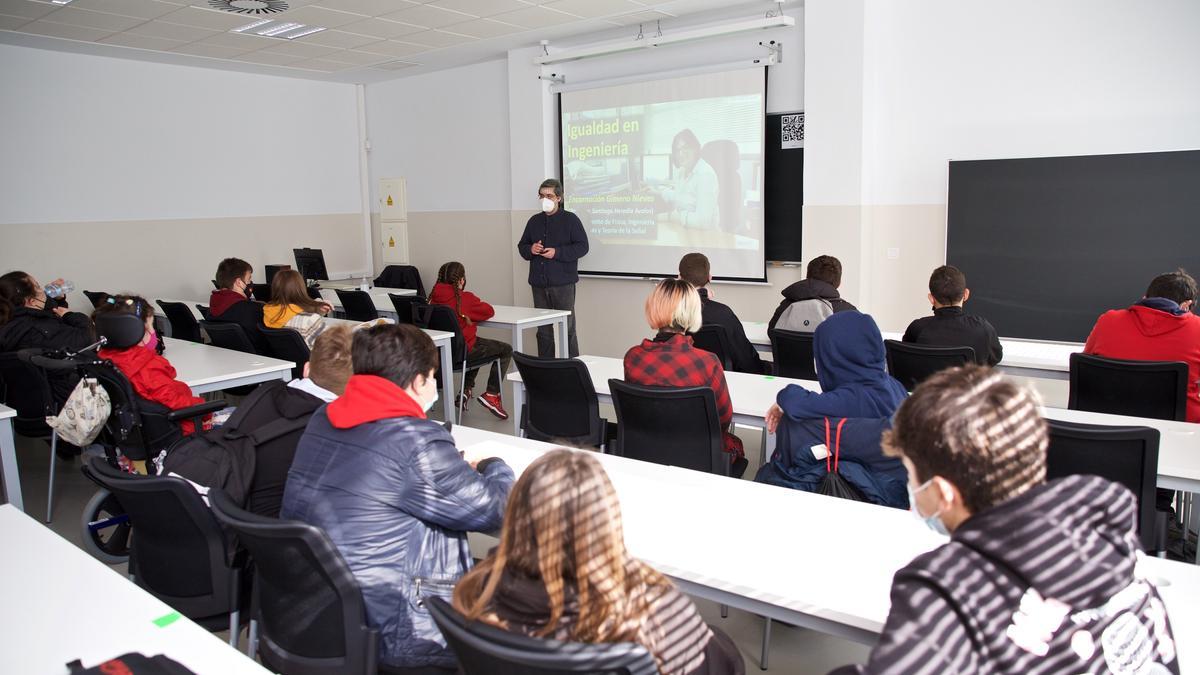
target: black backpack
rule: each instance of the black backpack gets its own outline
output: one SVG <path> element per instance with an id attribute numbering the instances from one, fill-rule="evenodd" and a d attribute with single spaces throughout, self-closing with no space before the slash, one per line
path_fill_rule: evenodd
<path id="1" fill-rule="evenodd" d="M 176 474 L 205 487 L 221 489 L 240 506 L 244 506 L 255 475 L 257 448 L 283 436 L 304 430 L 311 416 L 323 402 L 302 392 L 288 389 L 286 383 L 277 380 L 260 385 L 246 397 L 221 427 L 187 437 L 172 447 L 163 460 L 160 475 Z M 311 406 L 295 406 L 293 394 L 311 399 Z"/>
<path id="2" fill-rule="evenodd" d="M 844 478 L 838 471 L 838 463 L 840 452 L 840 445 L 841 431 L 847 420 L 843 418 L 838 422 L 835 441 L 831 444 L 829 418 L 825 418 L 826 446 L 828 450 L 826 457 L 827 473 L 818 486 L 816 492 L 820 494 L 855 501 L 868 501 L 860 489 Z"/>

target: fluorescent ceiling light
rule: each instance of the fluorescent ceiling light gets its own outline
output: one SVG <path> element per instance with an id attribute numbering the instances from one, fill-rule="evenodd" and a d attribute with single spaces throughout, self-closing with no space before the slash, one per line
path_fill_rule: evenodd
<path id="1" fill-rule="evenodd" d="M 51 0 L 49 1 L 53 4 L 60 5 L 64 5 L 68 4 L 74 0 Z"/>
<path id="2" fill-rule="evenodd" d="M 324 27 L 310 26 L 301 23 L 269 19 L 261 19 L 234 29 L 230 32 L 288 39 L 294 39 L 326 30 Z"/>

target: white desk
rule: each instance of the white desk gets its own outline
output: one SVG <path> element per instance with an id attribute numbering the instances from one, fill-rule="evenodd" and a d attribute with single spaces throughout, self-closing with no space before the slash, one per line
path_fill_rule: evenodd
<path id="1" fill-rule="evenodd" d="M 559 358 L 568 358 L 568 320 L 572 312 L 568 310 L 543 309 L 498 305 L 493 305 L 495 312 L 494 316 L 488 320 L 476 322 L 476 325 L 482 327 L 499 327 L 510 328 L 512 333 L 511 345 L 514 351 L 524 353 L 523 344 L 523 333 L 525 329 L 554 324 L 556 328 L 556 335 L 557 354 Z"/>
<path id="2" fill-rule="evenodd" d="M 8 502 L 18 509 L 23 511 L 23 503 L 18 470 L 19 472 L 15 451 L 15 440 L 12 422 L 16 415 L 16 410 L 0 404 L 0 473 L 3 477 L 5 494 Z"/>
<path id="3" fill-rule="evenodd" d="M 1035 378 L 1063 380 L 1069 379 L 1069 360 L 1070 354 L 1083 351 L 1084 343 L 1048 342 L 1008 338 L 1002 338 L 1003 357 L 998 368 L 1012 375 Z M 767 322 L 756 322 L 742 321 L 743 327 L 749 340 L 758 352 L 771 353 Z M 895 332 L 883 332 L 883 339 L 901 340 L 903 333 Z"/>
<path id="4" fill-rule="evenodd" d="M 725 375 L 733 410 L 733 422 L 740 425 L 762 428 L 764 432 L 762 447 L 763 462 L 770 457 L 774 447 L 775 435 L 765 432 L 765 414 L 775 402 L 776 394 L 788 384 L 796 384 L 815 392 L 820 392 L 819 382 L 727 371 Z M 585 355 L 578 358 L 586 364 L 600 402 L 611 403 L 608 379 L 624 379 L 623 359 Z M 516 435 L 520 435 L 520 421 L 525 392 L 519 371 L 515 370 L 506 378 L 514 383 L 514 426 Z"/>
<path id="5" fill-rule="evenodd" d="M 168 619 L 175 611 L 113 570 L 11 506 L 0 506 L 0 537 L 11 543 L 0 556 L 0 597 L 4 597 L 0 635 L 0 653 L 4 653 L 5 673 L 67 674 L 66 663 L 77 658 L 89 667 L 127 652 L 139 652 L 148 655 L 164 654 L 197 673 L 227 673 L 266 674 L 267 670 L 187 618 Z"/>
<path id="6" fill-rule="evenodd" d="M 945 542 L 905 511 L 798 491 L 597 453 L 620 499 L 626 544 L 630 553 L 670 576 L 685 592 L 793 624 L 873 645 L 887 618 L 892 576 L 915 557 Z M 1183 660 L 1193 655 L 1184 637 L 1200 630 L 1200 568 L 1166 560 L 1146 559 L 1141 571 L 1153 580 L 1169 582 L 1160 586 Z M 452 430 L 457 445 L 471 458 L 500 456 L 519 474 L 535 459 L 554 445 L 458 426 Z M 746 518 L 750 512 L 780 514 L 778 518 Z M 787 535 L 781 534 L 780 523 L 786 522 Z"/>
<path id="7" fill-rule="evenodd" d="M 192 342 L 174 338 L 163 338 L 166 344 L 165 356 L 176 369 L 178 379 L 188 385 L 195 394 L 217 391 L 277 379 L 286 381 L 291 379 L 292 362 Z"/>
<path id="8" fill-rule="evenodd" d="M 395 307 L 389 297 L 389 293 L 402 296 L 415 296 L 417 291 L 410 289 L 402 289 L 377 287 L 369 290 L 368 294 L 378 312 L 382 315 L 395 319 L 396 315 Z M 322 288 L 321 293 L 323 300 L 329 303 L 336 311 L 343 311 L 343 307 L 334 288 Z M 356 287 L 342 290 L 358 290 Z"/>

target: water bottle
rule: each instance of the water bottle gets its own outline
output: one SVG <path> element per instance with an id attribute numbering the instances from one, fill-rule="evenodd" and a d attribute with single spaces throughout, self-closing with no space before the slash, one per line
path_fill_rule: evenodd
<path id="1" fill-rule="evenodd" d="M 370 290 L 368 285 L 366 276 L 361 276 L 360 290 L 366 292 Z"/>
<path id="2" fill-rule="evenodd" d="M 47 297 L 54 298 L 59 298 L 64 296 L 75 288 L 74 283 L 68 280 L 59 284 L 51 282 L 44 287 L 44 291 Z"/>

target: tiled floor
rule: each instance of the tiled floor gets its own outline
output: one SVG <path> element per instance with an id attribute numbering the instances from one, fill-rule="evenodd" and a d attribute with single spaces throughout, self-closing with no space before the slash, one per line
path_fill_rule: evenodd
<path id="1" fill-rule="evenodd" d="M 864 646 L 811 631 L 782 625 L 776 622 L 772 629 L 768 672 L 780 674 L 819 674 L 843 664 L 863 661 L 868 653 Z M 57 460 L 54 517 L 50 528 L 78 546 L 81 542 L 81 519 L 83 508 L 97 488 L 80 473 L 80 461 L 68 464 Z M 26 511 L 40 519 L 45 516 L 46 494 L 50 452 L 46 443 L 17 437 L 17 448 Z M 717 604 L 697 599 L 697 604 L 705 619 L 731 636 L 741 650 L 748 672 L 758 672 L 763 623 L 760 617 L 731 609 L 727 618 L 721 618 Z M 512 434 L 513 422 L 498 420 L 476 402 L 471 402 L 462 422 L 466 425 L 507 434 Z M 759 430 L 745 429 L 738 432 L 745 442 L 747 455 L 751 463 L 746 473 L 751 478 L 757 469 L 760 444 Z M 615 420 L 612 410 L 602 405 L 601 415 Z M 485 381 L 486 373 L 480 373 L 480 385 Z M 773 563 L 786 566 L 789 561 L 781 560 Z"/>

